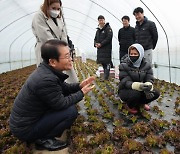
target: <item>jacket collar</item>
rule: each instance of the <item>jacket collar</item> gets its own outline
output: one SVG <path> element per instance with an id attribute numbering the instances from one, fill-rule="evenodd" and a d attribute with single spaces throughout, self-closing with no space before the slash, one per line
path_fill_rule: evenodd
<path id="1" fill-rule="evenodd" d="M 140 26 L 142 25 L 148 21 L 148 19 L 145 15 L 144 18 L 144 19 L 142 24 L 140 25 L 140 24 L 137 20 L 136 23 L 139 27 Z"/>
<path id="2" fill-rule="evenodd" d="M 50 18 L 49 18 L 40 10 L 42 14 L 46 20 L 46 22 L 50 28 L 53 32 L 55 36 L 59 39 L 61 39 L 59 34 L 58 36 L 59 33 L 60 35 L 60 31 L 59 27 L 57 26 L 56 25 L 50 16 Z M 57 19 L 58 26 L 60 23 L 58 21 Z"/>
<path id="3" fill-rule="evenodd" d="M 128 27 L 122 27 L 126 30 L 128 30 L 130 28 L 130 24 Z"/>
<path id="4" fill-rule="evenodd" d="M 51 71 L 52 71 L 52 73 L 56 75 L 56 77 L 57 75 L 59 79 L 63 81 L 67 79 L 69 76 L 66 74 L 65 74 L 62 72 L 55 69 L 43 61 L 40 65 L 39 67 L 44 66 Z"/>
<path id="5" fill-rule="evenodd" d="M 126 61 L 127 59 L 127 64 L 130 66 L 135 69 L 139 68 L 139 69 L 143 67 L 144 67 L 144 66 L 146 63 L 145 59 L 143 58 L 139 67 L 135 67 L 131 61 L 130 61 L 128 57 L 127 57 Z"/>
<path id="6" fill-rule="evenodd" d="M 99 30 L 104 30 L 109 24 L 110 23 L 105 23 L 104 27 L 101 29 L 99 27 L 95 28 Z"/>

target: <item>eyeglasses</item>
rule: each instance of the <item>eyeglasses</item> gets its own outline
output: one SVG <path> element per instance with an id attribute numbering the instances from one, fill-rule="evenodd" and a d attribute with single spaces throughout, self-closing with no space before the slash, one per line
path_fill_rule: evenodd
<path id="1" fill-rule="evenodd" d="M 69 54 L 64 57 L 60 57 L 59 59 L 71 59 L 71 55 Z"/>

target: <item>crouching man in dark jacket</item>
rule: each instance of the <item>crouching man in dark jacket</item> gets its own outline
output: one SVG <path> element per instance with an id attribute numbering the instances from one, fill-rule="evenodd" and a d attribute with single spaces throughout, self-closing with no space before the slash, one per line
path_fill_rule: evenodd
<path id="1" fill-rule="evenodd" d="M 82 100 L 85 94 L 89 92 L 94 86 L 91 85 L 95 78 L 94 77 L 90 77 L 80 83 L 69 84 L 64 82 L 69 76 L 61 72 L 65 70 L 70 70 L 72 67 L 72 61 L 68 47 L 66 43 L 62 41 L 58 40 L 50 40 L 41 46 L 41 54 L 43 61 L 39 66 L 29 77 L 23 86 L 15 100 L 11 113 L 10 118 L 10 129 L 13 135 L 23 141 L 30 142 L 35 142 L 36 148 L 39 149 L 56 150 L 64 148 L 68 145 L 66 142 L 54 139 L 58 136 L 61 136 L 64 130 L 70 128 L 73 123 L 77 117 L 78 113 L 75 104 Z"/>
<path id="2" fill-rule="evenodd" d="M 144 106 L 145 110 L 150 110 L 150 108 L 147 104 L 158 98 L 160 94 L 158 90 L 153 87 L 154 78 L 152 69 L 151 64 L 144 59 L 144 51 L 143 47 L 139 44 L 134 44 L 129 47 L 128 52 L 128 56 L 120 65 L 119 72 L 120 70 L 119 77 L 120 81 L 119 86 L 119 95 L 122 101 L 126 102 L 130 113 L 135 114 L 137 113 L 140 106 Z"/>

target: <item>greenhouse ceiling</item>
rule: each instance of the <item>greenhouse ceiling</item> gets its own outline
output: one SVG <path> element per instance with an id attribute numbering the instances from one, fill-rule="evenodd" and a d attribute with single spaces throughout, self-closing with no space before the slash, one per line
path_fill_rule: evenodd
<path id="1" fill-rule="evenodd" d="M 97 24 L 97 17 L 101 15 L 105 16 L 106 22 L 109 22 L 113 31 L 113 61 L 117 66 L 119 63 L 119 44 L 117 39 L 118 31 L 122 26 L 121 20 L 122 16 L 127 15 L 130 17 L 130 24 L 134 27 L 136 21 L 132 11 L 139 6 L 143 8 L 145 16 L 150 20 L 155 21 L 158 31 L 159 37 L 157 45 L 153 53 L 153 62 L 158 67 L 154 69 L 154 73 L 157 78 L 162 79 L 180 84 L 180 31 L 179 27 L 180 23 L 180 19 L 178 16 L 180 13 L 180 9 L 178 8 L 180 4 L 179 0 L 137 0 L 62 0 L 63 19 L 66 26 L 67 32 L 76 48 L 76 51 L 80 54 L 85 53 L 87 58 L 96 59 L 96 50 L 93 45 Z M 31 29 L 32 19 L 34 15 L 39 9 L 44 0 L 0 0 L 0 16 L 1 20 L 0 27 L 0 69 L 0 73 L 30 65 L 35 64 L 35 57 L 34 46 L 36 41 Z"/>

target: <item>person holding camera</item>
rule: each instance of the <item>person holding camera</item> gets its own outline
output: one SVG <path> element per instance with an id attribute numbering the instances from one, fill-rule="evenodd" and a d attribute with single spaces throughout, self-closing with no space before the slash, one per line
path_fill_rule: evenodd
<path id="1" fill-rule="evenodd" d="M 136 44 L 131 45 L 128 49 L 128 57 L 120 64 L 119 71 L 120 71 L 119 76 L 120 81 L 119 86 L 118 93 L 122 101 L 123 101 L 128 104 L 127 105 L 129 112 L 133 114 L 136 114 L 141 106 L 143 106 L 145 110 L 150 110 L 150 108 L 148 104 L 149 103 L 158 98 L 160 94 L 158 90 L 154 88 L 153 84 L 154 80 L 153 72 L 151 64 L 145 60 L 144 55 L 144 49 L 141 45 L 136 43 Z"/>

